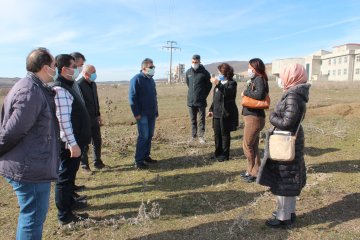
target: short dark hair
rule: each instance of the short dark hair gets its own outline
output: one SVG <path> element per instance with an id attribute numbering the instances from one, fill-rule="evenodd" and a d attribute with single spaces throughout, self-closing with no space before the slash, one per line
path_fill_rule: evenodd
<path id="1" fill-rule="evenodd" d="M 200 55 L 196 54 L 195 53 L 192 57 L 193 60 L 198 60 L 199 62 L 201 58 Z"/>
<path id="2" fill-rule="evenodd" d="M 53 61 L 53 58 L 48 49 L 40 47 L 33 50 L 29 53 L 26 59 L 26 67 L 27 71 L 35 73 L 40 71 L 44 65 L 46 65 L 50 66 Z"/>
<path id="3" fill-rule="evenodd" d="M 149 58 L 145 58 L 142 62 L 141 65 L 141 69 L 145 68 L 149 63 L 153 63 L 153 60 Z"/>
<path id="4" fill-rule="evenodd" d="M 59 54 L 61 55 L 57 55 L 55 59 L 56 63 L 56 67 L 58 68 L 59 73 L 61 73 L 63 67 L 70 67 L 71 63 L 71 60 L 75 61 L 74 57 L 70 56 L 72 55 L 66 54 Z"/>
<path id="5" fill-rule="evenodd" d="M 230 65 L 226 63 L 221 63 L 223 64 L 218 65 L 218 67 L 217 67 L 219 71 L 223 74 L 225 78 L 229 80 L 233 80 L 234 73 L 234 69 Z"/>
<path id="6" fill-rule="evenodd" d="M 81 58 L 85 63 L 86 60 L 84 56 L 84 55 L 79 52 L 74 52 L 70 54 L 70 55 L 76 60 Z"/>

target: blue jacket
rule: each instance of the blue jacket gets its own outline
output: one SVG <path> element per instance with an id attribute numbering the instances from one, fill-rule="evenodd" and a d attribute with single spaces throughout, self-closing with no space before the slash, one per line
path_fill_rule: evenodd
<path id="1" fill-rule="evenodd" d="M 26 77 L 20 80 L 15 84 L 6 97 L 3 104 L 1 116 L 0 133 L 0 175 L 19 182 L 37 183 L 57 180 L 59 165 L 59 149 L 60 145 L 59 126 L 55 113 L 55 107 L 54 94 L 49 87 L 45 86 L 36 75 L 32 73 L 28 73 Z"/>
<path id="2" fill-rule="evenodd" d="M 158 116 L 157 94 L 156 89 L 155 81 L 151 78 L 147 77 L 142 71 L 136 75 L 130 80 L 129 95 L 129 102 L 132 112 L 134 116 L 142 115 L 151 116 Z"/>

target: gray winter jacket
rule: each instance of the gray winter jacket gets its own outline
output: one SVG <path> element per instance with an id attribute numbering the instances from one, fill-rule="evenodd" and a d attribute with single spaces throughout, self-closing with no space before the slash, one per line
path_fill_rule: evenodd
<path id="1" fill-rule="evenodd" d="M 59 166 L 59 127 L 55 113 L 55 109 L 54 94 L 51 89 L 41 82 L 36 75 L 32 73 L 28 73 L 26 77 L 18 81 L 10 91 L 4 100 L 1 114 L 0 129 L 0 175 L 19 182 L 35 183 L 52 181 L 57 179 L 57 174 Z"/>

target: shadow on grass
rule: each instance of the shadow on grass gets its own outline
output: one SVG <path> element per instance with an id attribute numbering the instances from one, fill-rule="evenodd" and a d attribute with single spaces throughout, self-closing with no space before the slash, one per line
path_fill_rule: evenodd
<path id="1" fill-rule="evenodd" d="M 158 203 L 161 209 L 161 218 L 164 219 L 168 216 L 172 218 L 177 217 L 181 218 L 184 217 L 199 215 L 212 214 L 224 212 L 244 206 L 253 201 L 256 197 L 260 196 L 263 192 L 250 193 L 243 191 L 228 190 L 228 191 L 198 192 L 193 192 L 181 194 L 174 194 L 169 196 L 165 199 L 159 199 L 152 201 Z M 134 211 L 123 213 L 130 217 L 136 217 L 137 210 L 141 204 L 140 200 L 139 202 L 125 202 L 107 203 L 102 205 L 89 207 L 87 211 L 127 209 L 134 209 Z M 103 216 L 103 218 L 107 218 L 110 216 Z M 124 214 L 120 213 L 118 214 L 122 215 Z M 135 215 L 130 216 L 131 214 Z"/>
<path id="2" fill-rule="evenodd" d="M 191 190 L 201 188 L 207 186 L 222 184 L 234 181 L 236 176 L 238 176 L 240 172 L 214 171 L 208 171 L 210 172 L 205 172 L 186 174 L 180 174 L 168 176 L 163 177 L 159 175 L 147 181 L 133 183 L 130 185 L 135 187 L 128 189 L 117 191 L 96 194 L 88 197 L 89 199 L 94 198 L 105 198 L 120 194 L 138 193 L 142 192 L 157 191 L 173 192 L 187 190 Z"/>
<path id="3" fill-rule="evenodd" d="M 339 151 L 341 150 L 337 148 L 324 148 L 324 149 L 313 147 L 305 147 L 304 151 L 305 153 L 305 155 L 307 155 L 315 157 L 320 156 L 327 153 Z"/>
<path id="4" fill-rule="evenodd" d="M 200 155 L 188 156 L 184 156 L 174 157 L 162 160 L 161 159 L 155 167 L 154 165 L 154 170 L 157 171 L 169 171 L 177 169 L 185 169 L 201 167 L 208 166 L 213 164 L 217 161 L 214 159 L 214 155 L 213 153 L 209 153 L 209 154 Z M 236 148 L 234 149 L 230 149 L 230 160 L 231 160 L 236 157 L 237 158 L 243 155 L 243 151 L 242 148 Z"/>
<path id="5" fill-rule="evenodd" d="M 305 227 L 316 224 L 329 223 L 328 228 L 332 228 L 340 224 L 351 220 L 360 218 L 360 193 L 353 193 L 347 195 L 342 199 L 329 205 L 312 211 L 299 216 L 299 220 L 296 226 L 299 227 Z"/>
<path id="6" fill-rule="evenodd" d="M 308 166 L 315 172 L 328 173 L 334 172 L 353 173 L 358 173 L 360 170 L 360 160 L 341 160 L 339 161 L 331 162 L 327 162 L 319 164 L 312 165 Z"/>
<path id="7" fill-rule="evenodd" d="M 236 224 L 236 220 L 232 219 L 231 220 L 219 221 L 211 222 L 203 224 L 198 225 L 194 227 L 183 229 L 167 231 L 151 234 L 144 236 L 130 239 L 133 240 L 181 240 L 185 239 L 198 240 L 205 240 L 203 239 L 212 240 L 225 240 L 252 239 L 287 239 L 290 233 L 288 231 L 280 230 L 276 230 L 265 228 L 263 220 L 250 220 L 246 226 L 239 226 Z"/>

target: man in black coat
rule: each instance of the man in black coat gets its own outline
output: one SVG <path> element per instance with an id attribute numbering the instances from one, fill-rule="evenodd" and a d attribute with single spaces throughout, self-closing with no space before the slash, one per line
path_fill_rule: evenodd
<path id="1" fill-rule="evenodd" d="M 105 166 L 101 159 L 101 147 L 102 141 L 101 137 L 100 126 L 102 125 L 101 120 L 99 103 L 97 90 L 97 86 L 95 82 L 97 76 L 95 67 L 92 65 L 85 65 L 82 74 L 83 76 L 78 80 L 78 84 L 80 88 L 85 104 L 91 120 L 91 126 L 92 140 L 93 152 L 94 168 L 99 169 L 103 168 Z M 90 170 L 89 165 L 88 157 L 88 153 L 89 147 L 85 146 L 81 161 L 82 168 L 86 170 Z"/>
<path id="2" fill-rule="evenodd" d="M 212 87 L 210 80 L 211 77 L 209 72 L 203 66 L 200 61 L 200 55 L 193 55 L 192 60 L 192 67 L 186 71 L 186 82 L 188 86 L 187 104 L 189 108 L 190 117 L 192 126 L 192 140 L 199 136 L 199 142 L 204 145 L 205 141 L 204 137 L 205 131 L 205 124 L 206 108 L 207 104 L 206 99 Z M 197 116 L 198 112 L 200 116 L 199 126 L 199 130 L 198 132 Z"/>

